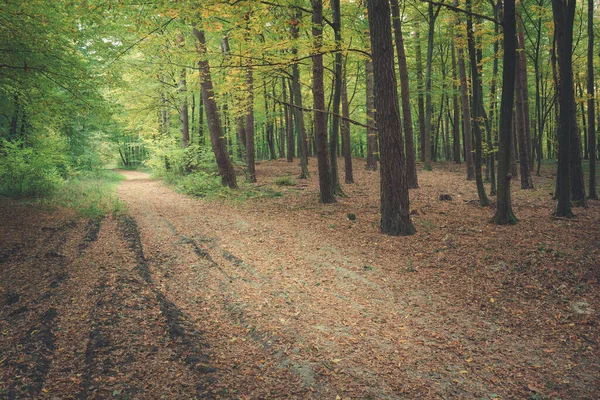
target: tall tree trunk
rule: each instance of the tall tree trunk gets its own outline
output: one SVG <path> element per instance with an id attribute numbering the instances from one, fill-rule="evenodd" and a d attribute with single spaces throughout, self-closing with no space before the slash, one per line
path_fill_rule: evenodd
<path id="1" fill-rule="evenodd" d="M 455 48 L 455 42 L 451 41 L 452 72 L 453 80 L 453 149 L 453 157 L 455 163 L 461 163 L 461 153 L 460 130 L 460 109 L 457 92 L 459 88 L 459 85 L 457 85 L 457 72 Z"/>
<path id="2" fill-rule="evenodd" d="M 285 108 L 286 134 L 286 150 L 287 162 L 292 162 L 295 155 L 295 151 L 293 129 L 293 109 L 286 105 Z M 283 97 L 284 103 L 287 102 L 287 88 L 288 84 L 284 78 L 282 78 L 282 85 Z M 290 98 L 290 103 L 292 102 Z"/>
<path id="3" fill-rule="evenodd" d="M 512 132 L 512 125 L 516 64 L 516 38 L 515 0 L 504 0 L 504 32 L 503 79 L 501 101 L 499 115 L 500 119 L 499 134 L 498 169 L 498 188 L 496 212 L 491 221 L 496 224 L 516 224 L 518 221 L 513 212 L 512 207 L 510 184 L 512 176 L 510 172 L 513 133 Z"/>
<path id="4" fill-rule="evenodd" d="M 598 196 L 596 186 L 596 141 L 595 110 L 594 67 L 594 32 L 593 28 L 594 16 L 594 0 L 588 0 L 588 41 L 587 64 L 587 84 L 588 106 L 588 142 L 589 164 L 589 194 L 587 198 L 597 200 Z"/>
<path id="5" fill-rule="evenodd" d="M 533 171 L 533 144 L 531 132 L 530 112 L 529 101 L 527 66 L 527 57 L 525 51 L 525 40 L 523 31 L 524 31 L 522 19 L 520 15 L 517 15 L 518 37 L 519 48 L 522 50 L 518 52 L 519 58 L 519 64 L 521 84 L 525 135 L 525 139 L 528 167 L 529 171 Z"/>
<path id="6" fill-rule="evenodd" d="M 300 73 L 298 63 L 294 62 L 292 65 L 292 88 L 291 97 L 295 106 L 293 109 L 296 132 L 298 144 L 298 154 L 300 161 L 301 173 L 300 171 L 299 179 L 307 179 L 310 175 L 308 169 L 308 149 L 305 128 L 304 115 L 302 109 L 302 97 L 300 81 Z M 291 24 L 290 31 L 293 41 L 297 41 L 299 36 L 298 24 L 303 12 L 298 10 L 294 19 L 296 22 Z M 292 54 L 295 59 L 297 56 L 298 50 L 295 44 L 292 48 Z"/>
<path id="7" fill-rule="evenodd" d="M 425 82 L 425 96 L 426 100 L 425 119 L 424 144 L 424 169 L 428 171 L 432 170 L 431 163 L 431 135 L 433 107 L 432 96 L 432 71 L 434 43 L 435 21 L 436 20 L 441 8 L 439 5 L 434 12 L 434 7 L 432 2 L 428 2 L 428 21 L 429 25 L 428 34 L 428 41 L 426 67 Z"/>
<path id="8" fill-rule="evenodd" d="M 475 180 L 475 172 L 473 162 L 472 142 L 471 121 L 471 117 L 469 100 L 467 79 L 464 53 L 463 49 L 462 40 L 463 35 L 460 32 L 461 23 L 458 14 L 456 16 L 456 26 L 457 30 L 456 37 L 456 41 L 458 64 L 461 92 L 461 99 L 462 115 L 464 139 L 464 146 L 465 152 L 464 156 L 467 170 L 467 180 Z M 458 0 L 454 0 L 452 5 L 457 6 L 458 4 Z"/>
<path id="9" fill-rule="evenodd" d="M 200 93 L 198 105 L 198 122 L 199 126 L 198 133 L 198 143 L 202 145 L 204 144 L 204 114 L 205 112 L 204 107 L 204 103 L 202 98 L 202 94 Z"/>
<path id="10" fill-rule="evenodd" d="M 393 21 L 392 22 L 394 31 L 395 43 L 398 60 L 401 91 L 403 121 L 406 156 L 406 167 L 407 183 L 409 188 L 418 188 L 418 181 L 414 148 L 413 137 L 413 130 L 410 100 L 409 78 L 400 16 L 398 0 L 390 0 Z"/>
<path id="11" fill-rule="evenodd" d="M 490 173 L 490 195 L 497 195 L 496 172 L 495 164 L 496 156 L 495 148 L 496 150 L 498 127 L 496 117 L 496 111 L 497 101 L 496 97 L 499 66 L 499 39 L 494 41 L 493 50 L 494 57 L 492 75 L 492 81 L 490 87 L 490 102 L 489 123 L 492 129 L 488 129 L 488 140 L 490 152 L 488 161 Z M 498 0 L 494 7 L 494 18 L 499 21 L 500 18 L 500 9 L 502 2 Z M 497 39 L 499 36 L 499 28 L 498 24 L 494 24 L 494 34 Z"/>
<path id="12" fill-rule="evenodd" d="M 217 107 L 215 99 L 213 85 L 210 73 L 210 65 L 205 57 L 206 51 L 206 41 L 204 32 L 194 27 L 193 32 L 198 41 L 198 51 L 200 55 L 200 60 L 198 63 L 200 73 L 202 94 L 204 104 L 206 108 L 206 112 L 211 140 L 212 148 L 216 158 L 219 173 L 221 177 L 222 184 L 231 188 L 237 188 L 236 176 L 230 159 L 228 155 Z"/>
<path id="13" fill-rule="evenodd" d="M 341 127 L 342 129 L 342 151 L 345 162 L 345 183 L 350 184 L 354 183 L 353 172 L 350 131 L 349 110 L 349 103 L 347 89 L 347 82 L 344 74 L 342 84 L 342 116 L 345 117 Z"/>
<path id="14" fill-rule="evenodd" d="M 559 80 L 558 93 L 560 111 L 559 112 L 558 155 L 557 180 L 557 194 L 558 202 L 555 214 L 559 216 L 572 217 L 571 203 L 570 160 L 572 154 L 571 150 L 573 139 L 576 133 L 572 130 L 576 125 L 576 106 L 574 94 L 572 63 L 572 50 L 573 26 L 576 0 L 552 0 L 552 6 L 554 21 L 556 42 L 558 53 Z"/>
<path id="15" fill-rule="evenodd" d="M 522 77 L 526 72 L 525 58 L 524 37 L 522 33 L 522 24 L 519 23 L 521 17 L 517 16 L 518 25 L 517 48 L 518 59 L 515 78 L 516 82 L 515 86 L 516 98 L 516 111 L 517 133 L 519 153 L 519 160 L 521 184 L 521 189 L 534 189 L 529 167 L 529 154 L 528 149 L 532 146 L 528 145 L 527 131 L 529 120 L 527 113 L 529 108 L 525 106 L 526 89 L 523 86 L 527 83 L 527 79 Z"/>
<path id="16" fill-rule="evenodd" d="M 471 68 L 472 90 L 472 105 L 471 109 L 472 125 L 472 130 L 474 134 L 475 156 L 475 167 L 476 183 L 480 205 L 485 206 L 489 206 L 489 201 L 486 194 L 483 182 L 482 169 L 482 135 L 480 121 L 480 111 L 483 107 L 479 79 L 479 73 L 477 65 L 477 59 L 472 18 L 470 12 L 472 8 L 471 0 L 466 0 L 466 7 L 468 12 L 467 17 L 467 29 L 468 49 Z"/>
<path id="17" fill-rule="evenodd" d="M 401 127 L 393 53 L 390 11 L 388 0 L 369 0 L 368 5 L 368 11 L 376 96 L 375 100 L 377 125 L 381 143 L 381 171 L 380 176 L 381 210 L 381 232 L 391 235 L 410 235 L 414 233 L 415 229 L 411 221 L 409 211 L 409 194 L 405 170 L 405 163 L 401 131 Z"/>
<path id="18" fill-rule="evenodd" d="M 366 142 L 367 146 L 367 155 L 366 170 L 377 170 L 377 159 L 375 155 L 377 151 L 377 130 L 375 127 L 376 123 L 375 116 L 375 93 L 374 84 L 373 65 L 370 60 L 365 60 L 366 90 L 367 126 L 366 132 L 367 136 Z"/>
<path id="19" fill-rule="evenodd" d="M 265 125 L 266 123 L 266 138 L 269 151 L 269 158 L 274 161 L 277 158 L 275 149 L 274 132 L 274 113 L 270 110 L 268 100 L 268 96 L 266 86 L 266 82 L 263 86 L 263 92 L 265 108 L 266 120 Z"/>
<path id="20" fill-rule="evenodd" d="M 341 22 L 340 0 L 331 0 L 331 7 L 333 15 L 333 27 L 335 40 L 334 71 L 333 96 L 332 113 L 333 111 L 329 146 L 332 184 L 334 194 L 339 195 L 343 194 L 339 181 L 338 166 L 337 161 L 340 124 L 339 112 L 341 103 L 343 58 L 342 49 Z"/>
<path id="21" fill-rule="evenodd" d="M 323 57 L 321 53 L 323 28 L 322 0 L 311 0 L 312 4 L 312 32 L 314 43 L 314 53 L 312 57 L 313 69 L 313 96 L 314 118 L 316 148 L 318 163 L 320 194 L 320 202 L 325 203 L 332 203 L 336 201 L 334 194 L 333 182 L 329 162 L 327 144 L 327 116 L 325 108 L 323 73 Z"/>
<path id="22" fill-rule="evenodd" d="M 420 158 L 421 162 L 425 160 L 425 105 L 424 98 L 423 75 L 422 54 L 420 36 L 420 27 L 419 20 L 417 20 L 415 26 L 416 57 L 417 83 L 418 112 L 419 128 Z"/>

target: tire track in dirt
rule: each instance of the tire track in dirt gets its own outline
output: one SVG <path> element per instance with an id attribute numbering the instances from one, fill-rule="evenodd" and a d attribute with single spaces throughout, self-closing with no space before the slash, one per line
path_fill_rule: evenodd
<path id="1" fill-rule="evenodd" d="M 220 306 L 231 318 L 247 332 L 246 336 L 265 350 L 269 352 L 281 368 L 288 368 L 301 380 L 304 387 L 311 390 L 313 396 L 319 396 L 320 389 L 313 364 L 307 361 L 298 361 L 288 357 L 286 353 L 276 348 L 277 344 L 283 341 L 295 342 L 302 341 L 300 332 L 295 332 L 291 338 L 286 338 L 259 327 L 252 323 L 245 312 L 246 306 L 237 299 L 235 290 L 232 284 L 238 279 L 250 284 L 270 284 L 274 283 L 270 278 L 259 273 L 254 267 L 225 249 L 214 243 L 210 249 L 198 244 L 196 240 L 179 233 L 174 224 L 167 219 L 163 217 L 161 219 L 175 237 L 179 239 L 178 243 L 189 246 L 197 256 L 199 260 L 205 262 L 208 268 L 216 268 L 221 274 L 224 279 L 220 279 L 218 285 L 221 297 Z M 227 272 L 223 266 L 215 261 L 215 258 L 219 258 L 228 263 L 234 274 Z M 211 255 L 211 250 L 216 252 L 215 256 Z"/>
<path id="2" fill-rule="evenodd" d="M 9 312 L 7 316 L 8 320 L 33 320 L 33 326 L 26 330 L 16 345 L 8 350 L 5 358 L 7 367 L 13 371 L 7 385 L 5 396 L 10 399 L 21 398 L 25 396 L 35 397 L 41 394 L 46 377 L 49 372 L 56 346 L 56 337 L 55 332 L 58 326 L 59 316 L 58 305 L 61 300 L 53 301 L 54 296 L 63 297 L 60 288 L 70 277 L 67 271 L 67 267 L 73 260 L 64 252 L 66 244 L 78 223 L 72 220 L 58 226 L 42 227 L 40 232 L 48 234 L 43 237 L 37 252 L 28 261 L 34 265 L 43 265 L 46 272 L 42 283 L 46 282 L 31 303 L 36 309 L 31 309 L 26 306 L 21 306 Z M 8 292 L 6 304 L 10 306 L 18 304 L 23 294 Z M 89 224 L 85 236 L 78 247 L 85 246 L 88 241 L 94 239 Z M 27 316 L 30 312 L 41 315 Z"/>
<path id="3" fill-rule="evenodd" d="M 176 354 L 183 363 L 187 365 L 189 369 L 196 373 L 198 378 L 197 391 L 199 395 L 207 395 L 204 382 L 209 379 L 200 375 L 214 372 L 214 368 L 209 365 L 209 357 L 206 350 L 208 346 L 201 334 L 189 321 L 189 317 L 171 301 L 165 295 L 154 283 L 144 252 L 138 227 L 134 219 L 130 216 L 125 216 L 119 219 L 119 228 L 124 240 L 128 243 L 130 250 L 134 253 L 137 262 L 136 271 L 146 284 L 154 295 L 167 326 L 168 335 L 174 345 Z"/>

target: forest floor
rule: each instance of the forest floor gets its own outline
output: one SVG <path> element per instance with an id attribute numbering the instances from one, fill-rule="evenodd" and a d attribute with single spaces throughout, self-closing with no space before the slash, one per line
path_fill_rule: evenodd
<path id="1" fill-rule="evenodd" d="M 412 218 L 418 233 L 409 237 L 391 237 L 379 234 L 379 173 L 363 170 L 363 161 L 355 160 L 355 184 L 343 186 L 347 195 L 332 205 L 319 204 L 316 161 L 311 159 L 312 178 L 292 186 L 275 186 L 275 178 L 289 176 L 294 180 L 299 166 L 281 160 L 258 163 L 258 184 L 282 192 L 281 197 L 251 199 L 246 201 L 206 200 L 185 196 L 140 172 L 129 172 L 117 191 L 127 210 L 125 214 L 86 221 L 66 209 L 48 210 L 1 198 L 0 202 L 0 398 L 97 399 L 280 398 L 351 399 L 598 399 L 600 395 L 600 202 L 590 202 L 588 209 L 575 209 L 577 217 L 570 220 L 551 217 L 555 204 L 551 195 L 555 178 L 548 167 L 534 180 L 535 190 L 523 190 L 513 183 L 514 210 L 521 223 L 515 226 L 490 225 L 493 209 L 479 207 L 474 183 L 465 181 L 464 165 L 435 164 L 433 172 L 419 171 L 420 189 L 411 190 Z M 449 202 L 440 200 L 441 193 L 451 195 Z"/>

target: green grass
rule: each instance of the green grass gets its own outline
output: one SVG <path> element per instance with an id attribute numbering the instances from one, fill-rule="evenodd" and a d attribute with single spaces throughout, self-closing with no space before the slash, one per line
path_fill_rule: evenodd
<path id="1" fill-rule="evenodd" d="M 65 181 L 60 189 L 56 191 L 53 195 L 45 200 L 48 205 L 55 206 L 61 206 L 74 209 L 81 215 L 85 217 L 95 218 L 114 213 L 120 212 L 124 210 L 124 205 L 119 200 L 115 194 L 115 190 L 120 181 L 124 179 L 123 176 L 111 170 L 98 170 L 90 172 L 82 172 Z"/>

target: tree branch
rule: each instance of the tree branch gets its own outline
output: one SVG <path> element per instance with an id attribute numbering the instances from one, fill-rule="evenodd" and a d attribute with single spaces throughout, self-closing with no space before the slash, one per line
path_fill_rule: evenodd
<path id="1" fill-rule="evenodd" d="M 433 5 L 447 8 L 453 11 L 462 13 L 476 17 L 484 19 L 498 25 L 503 26 L 503 23 L 485 15 L 473 12 L 470 12 L 464 9 L 459 8 L 446 3 L 429 0 L 419 0 L 425 3 L 429 3 Z"/>

